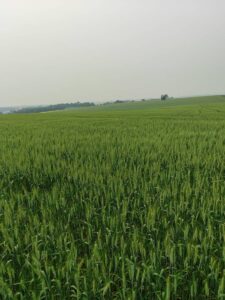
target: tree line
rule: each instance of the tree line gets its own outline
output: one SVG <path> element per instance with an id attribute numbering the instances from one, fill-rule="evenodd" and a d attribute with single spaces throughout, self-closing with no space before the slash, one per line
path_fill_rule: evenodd
<path id="1" fill-rule="evenodd" d="M 29 107 L 20 109 L 13 112 L 14 113 L 20 114 L 27 113 L 36 113 L 54 111 L 59 110 L 63 110 L 67 109 L 74 108 L 86 107 L 95 106 L 95 104 L 91 102 L 85 102 L 83 103 L 78 102 L 74 103 L 67 103 L 51 105 L 47 106 Z"/>

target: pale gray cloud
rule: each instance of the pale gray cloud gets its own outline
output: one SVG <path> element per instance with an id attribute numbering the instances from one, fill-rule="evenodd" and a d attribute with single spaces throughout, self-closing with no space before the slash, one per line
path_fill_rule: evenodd
<path id="1" fill-rule="evenodd" d="M 0 106 L 6 105 L 54 103 L 63 101 L 92 100 L 101 101 L 105 100 L 150 97 L 156 97 L 163 93 L 168 93 L 175 96 L 203 94 L 225 93 L 225 20 L 224 16 L 225 8 L 225 0 L 100 0 L 0 0 Z"/>

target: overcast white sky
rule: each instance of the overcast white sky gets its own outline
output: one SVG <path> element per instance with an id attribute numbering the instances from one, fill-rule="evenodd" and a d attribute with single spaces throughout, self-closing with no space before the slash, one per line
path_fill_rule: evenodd
<path id="1" fill-rule="evenodd" d="M 219 0 L 39 0 L 0 0 L 0 106 L 17 105 L 45 104 L 79 100 L 83 101 L 88 100 L 105 101 L 113 99 L 128 99 L 150 97 L 158 97 L 163 93 L 167 93 L 172 96 L 180 96 L 202 94 L 216 94 L 225 93 L 225 0 Z"/>

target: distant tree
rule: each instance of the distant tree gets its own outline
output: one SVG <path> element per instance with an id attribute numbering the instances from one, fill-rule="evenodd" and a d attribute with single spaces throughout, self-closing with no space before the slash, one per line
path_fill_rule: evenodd
<path id="1" fill-rule="evenodd" d="M 161 100 L 163 101 L 168 99 L 170 97 L 166 94 L 162 95 L 161 96 Z"/>

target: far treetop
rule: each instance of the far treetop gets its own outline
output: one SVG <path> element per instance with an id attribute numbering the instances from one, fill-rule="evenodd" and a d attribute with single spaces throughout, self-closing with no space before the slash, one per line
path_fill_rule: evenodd
<path id="1" fill-rule="evenodd" d="M 169 96 L 166 94 L 162 95 L 161 96 L 161 100 L 163 101 L 169 99 Z"/>

